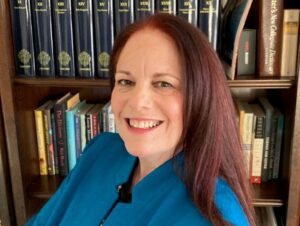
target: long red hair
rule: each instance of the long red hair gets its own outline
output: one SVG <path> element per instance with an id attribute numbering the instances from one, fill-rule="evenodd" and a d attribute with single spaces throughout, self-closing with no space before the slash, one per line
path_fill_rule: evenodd
<path id="1" fill-rule="evenodd" d="M 225 179 L 236 195 L 249 221 L 250 225 L 255 225 L 254 214 L 249 184 L 246 175 L 238 127 L 236 122 L 233 102 L 230 91 L 227 85 L 224 72 L 218 57 L 204 35 L 196 28 L 181 18 L 166 14 L 157 14 L 144 21 L 138 22 L 128 26 L 117 38 L 112 52 L 110 64 L 110 72 L 112 88 L 114 85 L 114 76 L 119 56 L 128 39 L 136 32 L 148 28 L 158 29 L 171 37 L 177 46 L 181 61 L 184 92 L 184 116 L 183 120 L 184 126 L 180 144 L 179 145 L 184 147 L 184 170 L 183 179 L 190 194 L 194 202 L 203 215 L 209 219 L 215 225 L 230 225 L 222 217 L 214 202 L 214 193 L 217 178 L 221 177 Z"/>

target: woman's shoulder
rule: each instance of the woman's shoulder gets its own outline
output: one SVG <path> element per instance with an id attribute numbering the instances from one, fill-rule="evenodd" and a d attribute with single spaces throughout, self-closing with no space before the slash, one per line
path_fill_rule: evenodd
<path id="1" fill-rule="evenodd" d="M 239 201 L 237 197 L 231 188 L 225 180 L 221 178 L 219 178 L 218 180 L 217 178 L 215 197 L 215 202 L 224 219 L 228 221 L 234 225 L 246 226 L 249 225 L 247 218 Z"/>

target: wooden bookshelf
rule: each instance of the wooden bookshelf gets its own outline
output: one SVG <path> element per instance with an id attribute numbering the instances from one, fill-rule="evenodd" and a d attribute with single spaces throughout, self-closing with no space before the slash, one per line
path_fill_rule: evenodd
<path id="1" fill-rule="evenodd" d="M 98 79 L 52 78 L 26 78 L 16 77 L 14 65 L 12 37 L 10 23 L 9 0 L 0 0 L 0 88 L 3 113 L 3 119 L 5 126 L 6 142 L 9 172 L 12 179 L 12 189 L 15 220 L 17 225 L 23 225 L 30 216 L 38 210 L 41 206 L 56 190 L 63 179 L 57 176 L 39 176 L 38 163 L 38 157 L 34 121 L 33 110 L 50 96 L 58 96 L 70 92 L 80 92 L 82 98 L 92 102 L 100 102 L 105 103 L 110 97 L 110 86 L 108 80 Z M 234 96 L 251 99 L 261 95 L 266 95 L 272 102 L 277 104 L 285 115 L 286 121 L 284 139 L 284 149 L 282 158 L 281 179 L 276 182 L 270 182 L 253 186 L 254 195 L 253 202 L 254 206 L 272 206 L 282 208 L 286 225 L 291 226 L 299 226 L 300 198 L 299 194 L 300 184 L 300 91 L 299 76 L 295 78 L 263 78 L 259 79 L 253 75 L 227 82 Z"/>

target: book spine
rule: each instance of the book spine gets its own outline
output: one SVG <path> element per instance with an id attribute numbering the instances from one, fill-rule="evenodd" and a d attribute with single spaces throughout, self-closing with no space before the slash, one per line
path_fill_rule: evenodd
<path id="1" fill-rule="evenodd" d="M 97 0 L 93 1 L 94 15 L 94 24 L 96 52 L 96 76 L 102 78 L 109 78 L 109 66 L 110 56 L 112 49 L 114 41 L 114 37 L 113 6 L 113 0 Z"/>
<path id="2" fill-rule="evenodd" d="M 75 128 L 74 111 L 71 110 L 66 112 L 66 127 L 67 137 L 68 155 L 68 167 L 70 172 L 74 167 L 76 164 L 77 157 L 76 152 L 76 146 L 75 142 L 76 139 Z"/>
<path id="3" fill-rule="evenodd" d="M 166 13 L 176 15 L 176 0 L 156 0 L 156 8 L 157 12 L 162 13 Z"/>
<path id="4" fill-rule="evenodd" d="M 115 33 L 116 35 L 120 33 L 126 26 L 134 22 L 134 5 L 133 0 L 116 0 L 115 3 L 115 26 Z"/>
<path id="5" fill-rule="evenodd" d="M 135 21 L 143 20 L 144 19 L 154 14 L 155 8 L 154 4 L 154 0 L 135 0 L 135 11 L 134 9 L 135 15 Z"/>
<path id="6" fill-rule="evenodd" d="M 31 13 L 30 0 L 16 0 L 10 1 L 11 23 L 13 38 L 14 51 L 15 65 L 16 74 L 19 76 L 35 76 L 36 72 L 35 71 L 34 46 L 33 41 L 33 37 Z"/>
<path id="7" fill-rule="evenodd" d="M 85 116 L 86 122 L 86 142 L 88 143 L 91 139 L 92 138 L 91 135 L 91 119 L 90 115 L 91 116 L 90 114 L 86 114 Z"/>
<path id="8" fill-rule="evenodd" d="M 91 136 L 92 138 L 96 136 L 99 132 L 99 123 L 98 118 L 99 120 L 98 113 L 94 113 L 96 114 L 92 114 L 91 117 L 91 126 L 92 124 L 91 132 Z"/>
<path id="9" fill-rule="evenodd" d="M 66 118 L 65 113 L 66 107 L 66 103 L 61 103 L 63 104 L 56 104 L 54 107 L 55 116 L 56 134 L 57 149 L 59 162 L 59 171 L 61 176 L 66 176 L 68 173 L 68 158 L 67 154 L 68 154 L 67 148 L 66 127 L 65 122 Z"/>
<path id="10" fill-rule="evenodd" d="M 94 77 L 95 73 L 94 45 L 93 23 L 92 4 L 92 0 L 73 0 L 73 15 L 74 35 L 75 47 L 76 71 L 79 77 Z"/>
<path id="11" fill-rule="evenodd" d="M 57 145 L 56 134 L 56 130 L 55 115 L 54 111 L 51 111 L 51 122 L 52 126 L 53 140 L 54 159 L 55 170 L 55 174 L 59 174 L 59 157 Z"/>
<path id="12" fill-rule="evenodd" d="M 51 119 L 51 114 L 50 109 L 46 109 L 43 113 L 44 121 L 45 139 L 46 147 L 47 161 L 48 171 L 48 175 L 54 175 L 56 174 L 55 167 L 55 160 L 53 142 L 53 137 Z"/>
<path id="13" fill-rule="evenodd" d="M 279 177 L 279 172 L 280 160 L 282 145 L 283 134 L 284 124 L 284 117 L 282 113 L 278 111 L 277 115 L 276 113 L 277 120 L 278 118 L 277 124 L 275 142 L 275 146 L 274 161 L 273 170 L 273 174 L 272 178 L 274 179 L 278 179 Z"/>
<path id="14" fill-rule="evenodd" d="M 53 18 L 53 32 L 54 36 L 55 56 L 55 60 L 56 72 L 58 76 L 65 77 L 74 77 L 75 75 L 74 45 L 73 29 L 72 18 L 72 9 L 71 0 L 52 0 Z"/>
<path id="15" fill-rule="evenodd" d="M 177 7 L 178 15 L 186 19 L 187 21 L 195 26 L 197 26 L 198 16 L 198 1 L 196 0 L 178 0 L 177 3 Z"/>
<path id="16" fill-rule="evenodd" d="M 264 138 L 265 118 L 266 117 L 260 116 L 255 116 L 254 123 L 255 124 L 253 140 L 252 145 L 252 156 L 251 173 L 251 177 L 250 179 L 251 183 L 261 183 L 262 163 L 263 158 Z"/>
<path id="17" fill-rule="evenodd" d="M 46 153 L 45 140 L 45 135 L 43 119 L 43 114 L 41 110 L 35 110 L 34 113 L 35 117 L 36 129 L 37 143 L 38 147 L 39 163 L 40 175 L 46 175 L 48 174 L 47 165 Z"/>
<path id="18" fill-rule="evenodd" d="M 244 29 L 242 32 L 239 45 L 237 61 L 237 75 L 251 75 L 255 74 L 255 70 L 256 50 L 256 30 L 254 29 Z"/>
<path id="19" fill-rule="evenodd" d="M 299 28 L 299 9 L 291 9 L 287 10 L 284 10 L 283 28 L 282 47 L 281 67 L 281 71 L 280 75 L 283 76 L 294 76 L 296 75 L 297 53 L 298 46 Z"/>
<path id="20" fill-rule="evenodd" d="M 75 119 L 75 140 L 76 156 L 76 161 L 78 160 L 81 154 L 82 149 L 81 146 L 81 130 L 80 115 L 75 114 L 74 121 Z"/>
<path id="21" fill-rule="evenodd" d="M 220 1 L 218 0 L 208 0 L 206 1 L 199 1 L 198 23 L 198 27 L 202 30 L 201 31 L 205 33 L 209 41 L 212 45 L 216 51 L 218 39 L 219 21 L 220 9 Z"/>
<path id="22" fill-rule="evenodd" d="M 81 114 L 80 116 L 81 130 L 81 151 L 83 151 L 85 147 L 87 142 L 86 135 L 86 118 L 85 114 Z"/>
<path id="23" fill-rule="evenodd" d="M 283 0 L 274 0 L 270 1 L 260 0 L 259 3 L 259 21 L 258 38 L 257 36 L 258 44 L 258 72 L 259 76 L 280 76 L 281 55 L 282 33 L 283 11 Z"/>
<path id="24" fill-rule="evenodd" d="M 53 41 L 52 24 L 51 7 L 50 0 L 32 0 L 32 16 L 33 32 L 34 42 L 35 56 L 36 72 L 39 76 L 46 77 L 50 77 L 55 75 L 54 54 Z"/>

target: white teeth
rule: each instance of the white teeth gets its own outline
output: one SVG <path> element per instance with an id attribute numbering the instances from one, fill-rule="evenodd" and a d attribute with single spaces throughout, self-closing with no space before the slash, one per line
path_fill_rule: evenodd
<path id="1" fill-rule="evenodd" d="M 130 119 L 129 122 L 129 123 L 131 127 L 145 129 L 152 128 L 159 125 L 161 123 L 158 121 L 139 121 Z"/>

